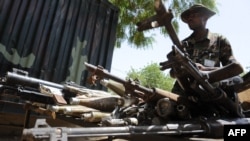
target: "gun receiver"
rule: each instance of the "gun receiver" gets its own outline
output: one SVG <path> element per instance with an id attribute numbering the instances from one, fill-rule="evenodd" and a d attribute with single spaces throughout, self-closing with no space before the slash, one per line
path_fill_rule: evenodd
<path id="1" fill-rule="evenodd" d="M 16 94 L 22 99 L 28 100 L 30 101 L 42 103 L 47 104 L 57 104 L 62 105 L 67 103 L 65 100 L 61 91 L 63 89 L 63 85 L 35 78 L 31 77 L 29 77 L 27 72 L 22 70 L 14 69 L 13 68 L 13 72 L 7 72 L 6 76 L 1 78 L 1 90 L 5 92 L 7 93 L 5 94 Z M 53 88 L 53 92 L 51 91 Z"/>

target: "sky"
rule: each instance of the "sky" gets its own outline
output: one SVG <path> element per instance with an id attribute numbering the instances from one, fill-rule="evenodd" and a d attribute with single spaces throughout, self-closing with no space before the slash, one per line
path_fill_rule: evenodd
<path id="1" fill-rule="evenodd" d="M 221 34 L 225 36 L 230 41 L 233 51 L 235 57 L 242 65 L 245 71 L 249 71 L 250 61 L 250 25 L 250 0 L 217 0 L 217 7 L 219 12 L 208 20 L 207 24 L 207 28 L 212 32 L 216 32 Z M 124 78 L 126 77 L 126 75 L 131 68 L 138 70 L 143 68 L 148 65 L 152 63 L 159 63 L 167 60 L 166 56 L 171 50 L 172 42 L 169 37 L 165 37 L 161 35 L 159 30 L 152 30 L 156 40 L 153 44 L 153 48 L 143 49 L 139 49 L 133 48 L 124 42 L 120 48 L 115 48 L 113 56 L 111 70 L 110 72 L 114 75 Z M 181 40 L 190 35 L 192 32 L 184 22 L 179 22 L 180 26 L 178 36 L 180 40 Z M 168 70 L 164 71 L 168 73 Z"/>

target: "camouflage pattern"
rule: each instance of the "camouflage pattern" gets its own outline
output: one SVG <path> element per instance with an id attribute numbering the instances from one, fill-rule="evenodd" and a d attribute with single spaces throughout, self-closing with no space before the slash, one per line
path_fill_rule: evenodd
<path id="1" fill-rule="evenodd" d="M 27 76 L 60 84 L 64 84 L 70 80 L 78 85 L 86 86 L 86 78 L 88 74 L 84 66 L 84 62 L 91 62 L 94 64 L 102 65 L 109 69 L 111 68 L 112 59 L 115 42 L 116 28 L 118 20 L 119 9 L 107 0 L 20 0 L 0 0 L 0 77 L 4 77 L 15 68 L 29 72 Z M 12 137 L 21 133 L 15 126 L 16 125 L 20 127 L 23 123 L 22 115 L 25 115 L 26 110 L 33 110 L 50 115 L 55 118 L 56 111 L 51 113 L 44 109 L 33 105 L 29 108 L 23 109 L 24 96 L 30 100 L 41 101 L 48 101 L 54 103 L 53 97 L 57 100 L 56 104 L 63 104 L 59 96 L 51 97 L 49 93 L 45 93 L 48 96 L 36 98 L 32 96 L 35 94 L 25 94 L 21 97 L 15 97 L 9 96 L 5 97 L 6 93 L 1 90 L 0 95 L 0 118 L 1 122 L 0 131 L 0 138 L 5 137 Z M 16 123 L 5 121 L 9 118 Z M 52 122 L 58 123 L 58 120 Z M 32 123 L 31 120 L 27 122 Z M 27 91 L 21 91 L 25 93 Z M 7 126 L 8 130 L 5 129 Z"/>
<path id="2" fill-rule="evenodd" d="M 113 5 L 107 0 L 102 1 L 94 0 L 90 1 L 82 0 L 67 0 L 63 1 L 59 0 L 42 0 L 28 0 L 16 1 L 2 0 L 0 3 L 0 18 L 1 16 L 0 25 L 0 76 L 4 76 L 6 72 L 16 68 L 28 71 L 29 76 L 58 83 L 63 83 L 67 81 L 72 81 L 78 84 L 85 85 L 87 73 L 83 62 L 91 62 L 95 64 L 102 65 L 109 69 L 111 68 L 112 57 L 115 41 L 116 28 L 118 21 L 118 8 Z"/>
<path id="3" fill-rule="evenodd" d="M 199 63 L 205 66 L 212 67 L 217 67 L 224 66 L 230 63 L 235 60 L 233 56 L 231 45 L 227 39 L 227 38 L 222 35 L 208 31 L 207 35 L 201 40 L 197 41 L 194 40 L 192 35 L 183 40 L 188 42 L 187 52 L 189 53 L 190 57 L 194 62 Z"/>
<path id="4" fill-rule="evenodd" d="M 207 67 L 218 67 L 227 65 L 236 60 L 233 55 L 233 51 L 232 50 L 231 45 L 227 38 L 222 35 L 217 33 L 213 33 L 208 30 L 208 32 L 206 36 L 202 39 L 198 41 L 195 41 L 192 35 L 192 34 L 188 37 L 183 40 L 183 42 L 187 42 L 189 44 L 186 48 L 190 58 L 196 63 L 199 63 Z M 184 95 L 185 95 L 185 93 L 176 81 L 172 89 L 172 92 L 177 94 Z"/>

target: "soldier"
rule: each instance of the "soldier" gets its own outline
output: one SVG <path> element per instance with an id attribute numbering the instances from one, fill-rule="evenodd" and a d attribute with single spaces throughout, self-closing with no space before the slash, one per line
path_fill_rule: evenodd
<path id="1" fill-rule="evenodd" d="M 181 14 L 181 18 L 184 23 L 186 23 L 193 32 L 191 35 L 183 40 L 189 44 L 186 49 L 191 58 L 196 64 L 197 68 L 201 71 L 209 71 L 218 69 L 224 66 L 230 65 L 232 63 L 236 64 L 231 66 L 228 71 L 233 71 L 238 70 L 239 74 L 243 72 L 243 68 L 237 61 L 233 55 L 233 52 L 230 44 L 226 37 L 217 33 L 213 33 L 208 29 L 206 27 L 207 20 L 211 17 L 217 13 L 209 9 L 201 4 L 196 4 L 186 10 Z M 178 94 L 182 95 L 186 95 L 186 93 L 178 82 L 175 82 L 172 92 Z M 233 77 L 229 79 L 233 84 L 242 82 L 242 79 L 239 77 Z M 176 72 L 172 69 L 170 73 L 172 77 L 176 77 L 180 72 Z M 239 105 L 237 94 L 233 96 L 235 104 Z M 222 77 L 227 75 L 225 71 L 221 71 L 221 75 L 216 75 Z M 240 110 L 236 112 L 236 116 L 242 116 Z M 214 78 L 209 78 L 212 83 Z"/>

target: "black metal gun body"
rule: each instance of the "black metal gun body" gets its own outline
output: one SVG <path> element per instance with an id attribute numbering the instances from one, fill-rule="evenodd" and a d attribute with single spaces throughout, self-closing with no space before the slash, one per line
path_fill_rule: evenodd
<path id="1" fill-rule="evenodd" d="M 33 89 L 29 89 L 21 87 L 16 87 L 4 85 L 0 85 L 0 93 L 6 97 L 1 97 L 1 100 L 14 100 L 14 101 L 18 98 L 19 102 L 23 100 L 26 101 L 36 102 L 46 104 L 57 104 L 57 103 L 53 97 L 54 96 L 50 95 L 43 94 L 38 91 Z M 12 95 L 10 99 L 5 95 Z M 17 98 L 13 99 L 13 97 L 12 96 L 16 97 Z"/>
<path id="2" fill-rule="evenodd" d="M 27 72 L 23 71 L 24 70 L 13 69 L 13 72 L 7 72 L 5 76 L 1 78 L 0 85 L 1 94 L 15 95 L 19 97 L 22 100 L 27 100 L 33 102 L 37 102 L 45 104 L 57 104 L 62 105 L 67 104 L 66 100 L 63 98 L 65 97 L 63 91 L 65 88 L 65 86 L 60 84 L 40 79 L 32 77 L 29 77 Z M 56 93 L 50 92 L 50 88 L 55 90 L 58 92 Z"/>
<path id="3" fill-rule="evenodd" d="M 21 85 L 29 87 L 32 87 L 38 89 L 41 84 L 44 85 L 53 87 L 59 89 L 63 89 L 64 87 L 63 85 L 56 83 L 40 79 L 32 77 L 29 77 L 27 73 L 10 72 L 7 72 L 7 73 L 3 81 L 5 81 L 5 83 L 16 85 Z M 20 71 L 22 70 L 17 70 Z"/>

